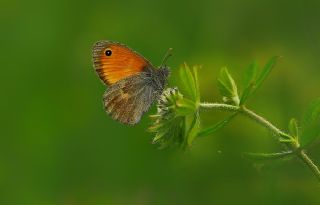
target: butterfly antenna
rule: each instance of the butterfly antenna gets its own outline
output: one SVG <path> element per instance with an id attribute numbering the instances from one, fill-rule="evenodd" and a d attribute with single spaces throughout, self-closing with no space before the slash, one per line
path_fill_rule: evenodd
<path id="1" fill-rule="evenodd" d="M 172 56 L 172 50 L 174 49 L 170 48 L 169 48 L 164 57 L 161 64 L 161 67 L 165 65 L 168 59 L 168 58 Z"/>

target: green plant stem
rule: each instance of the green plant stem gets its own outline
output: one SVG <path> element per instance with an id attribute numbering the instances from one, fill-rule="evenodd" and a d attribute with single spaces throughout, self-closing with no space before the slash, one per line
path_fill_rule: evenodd
<path id="1" fill-rule="evenodd" d="M 238 106 L 221 103 L 200 103 L 199 106 L 203 108 L 218 109 L 216 110 L 229 111 L 235 112 L 237 111 L 248 117 L 264 127 L 270 131 L 275 135 L 280 137 L 281 138 L 289 139 L 289 140 L 293 139 L 293 137 L 286 133 L 282 131 L 270 122 L 261 116 L 252 111 L 244 106 Z M 320 171 L 318 167 L 305 152 L 304 150 L 298 150 L 299 146 L 300 145 L 296 143 L 292 143 L 290 147 L 294 150 L 296 154 L 311 170 L 317 179 L 320 181 Z"/>
<path id="2" fill-rule="evenodd" d="M 200 103 L 200 107 L 206 108 L 210 108 L 226 111 L 237 111 L 241 108 L 240 107 L 232 105 L 221 103 L 209 103 L 203 102 L 205 103 Z"/>
<path id="3" fill-rule="evenodd" d="M 316 164 L 314 164 L 314 163 L 311 159 L 305 152 L 306 151 L 302 150 L 301 151 L 297 153 L 297 154 L 302 161 L 308 166 L 320 182 L 320 171 Z"/>
<path id="4" fill-rule="evenodd" d="M 284 137 L 289 139 L 293 138 L 291 136 L 286 133 L 282 131 L 267 120 L 259 115 L 243 106 L 240 110 L 241 110 L 242 113 L 255 121 L 269 130 L 274 134 L 280 137 Z"/>

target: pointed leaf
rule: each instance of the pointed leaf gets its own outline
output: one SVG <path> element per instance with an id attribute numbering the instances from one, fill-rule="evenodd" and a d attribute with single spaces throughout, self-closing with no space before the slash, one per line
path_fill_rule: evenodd
<path id="1" fill-rule="evenodd" d="M 296 139 L 298 139 L 298 133 L 299 135 L 298 130 L 298 124 L 296 119 L 294 118 L 292 118 L 289 123 L 289 131 L 292 136 Z"/>
<path id="2" fill-rule="evenodd" d="M 200 87 L 198 77 L 198 72 L 199 66 L 194 66 L 193 68 L 193 72 L 195 84 L 196 94 L 196 102 L 199 103 L 200 101 Z"/>
<path id="3" fill-rule="evenodd" d="M 320 112 L 320 98 L 317 99 L 310 103 L 303 117 L 302 124 L 303 127 L 307 126 L 313 123 L 319 118 Z"/>
<path id="4" fill-rule="evenodd" d="M 190 125 L 188 132 L 187 141 L 187 145 L 190 146 L 191 146 L 193 141 L 197 136 L 198 130 L 199 132 L 200 124 L 200 120 L 199 113 L 194 113 L 193 119 Z"/>
<path id="5" fill-rule="evenodd" d="M 280 57 L 278 56 L 274 56 L 276 57 L 272 57 L 265 65 L 261 72 L 257 78 L 256 85 L 254 91 L 256 91 L 262 84 L 268 76 L 273 68 Z"/>
<path id="6" fill-rule="evenodd" d="M 256 84 L 257 72 L 259 67 L 257 63 L 255 62 L 253 62 L 249 67 L 245 73 L 244 78 L 244 89 L 242 93 L 240 103 L 241 105 L 244 104 L 248 97 L 250 97 L 250 96 L 255 88 Z"/>
<path id="7" fill-rule="evenodd" d="M 303 118 L 302 123 L 302 132 L 300 138 L 300 143 L 302 147 L 304 147 L 310 144 L 319 137 L 320 137 L 320 98 L 310 104 Z"/>
<path id="8" fill-rule="evenodd" d="M 285 151 L 287 152 L 273 153 L 244 153 L 244 156 L 251 159 L 258 160 L 267 160 L 282 159 L 290 156 L 293 155 L 294 152 L 290 151 Z"/>
<path id="9" fill-rule="evenodd" d="M 255 61 L 251 63 L 245 72 L 244 76 L 243 77 L 243 84 L 244 88 L 250 87 L 248 86 L 254 81 L 256 81 L 259 67 L 258 63 Z"/>
<path id="10" fill-rule="evenodd" d="M 218 122 L 212 126 L 209 127 L 202 130 L 198 133 L 197 137 L 203 137 L 207 136 L 216 132 L 227 125 L 231 120 L 232 119 L 239 113 L 237 112 L 234 113 L 223 120 L 222 120 Z"/>
<path id="11" fill-rule="evenodd" d="M 239 98 L 236 84 L 234 80 L 228 71 L 229 70 L 225 67 L 221 69 L 220 74 L 218 81 L 218 87 L 221 94 L 224 97 L 225 101 L 230 101 L 237 105 L 239 104 Z"/>
<path id="12" fill-rule="evenodd" d="M 183 89 L 183 91 L 188 93 L 188 96 L 192 98 L 192 100 L 196 100 L 197 98 L 196 83 L 194 79 L 194 77 L 188 65 L 186 64 L 184 64 L 184 65 L 180 67 L 180 77 L 182 81 Z"/>
<path id="13" fill-rule="evenodd" d="M 196 108 L 196 106 L 194 102 L 186 98 L 182 98 L 184 99 L 180 99 L 176 100 L 176 106 L 175 111 L 178 117 L 179 116 L 183 116 L 191 114 L 195 112 Z"/>

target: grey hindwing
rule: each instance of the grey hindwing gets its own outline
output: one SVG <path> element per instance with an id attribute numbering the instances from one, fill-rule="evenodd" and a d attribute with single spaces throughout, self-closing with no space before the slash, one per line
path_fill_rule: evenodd
<path id="1" fill-rule="evenodd" d="M 109 87 L 109 89 L 105 92 L 104 97 L 104 106 L 106 111 L 113 119 L 118 121 L 124 124 L 134 125 L 140 121 L 141 117 L 149 108 L 153 102 L 161 93 L 158 88 L 153 85 L 152 81 L 152 77 L 144 72 L 139 74 L 123 79 Z"/>

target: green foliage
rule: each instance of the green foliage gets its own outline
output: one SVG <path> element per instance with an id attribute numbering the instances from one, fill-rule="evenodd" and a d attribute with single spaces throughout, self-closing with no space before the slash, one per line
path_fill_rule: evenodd
<path id="1" fill-rule="evenodd" d="M 300 147 L 299 138 L 299 129 L 297 120 L 294 118 L 293 118 L 289 121 L 288 125 L 288 129 L 289 133 L 280 132 L 279 142 L 283 143 L 288 146 L 293 147 L 291 148 L 297 149 Z"/>
<path id="2" fill-rule="evenodd" d="M 293 118 L 289 121 L 288 130 L 289 128 L 289 132 L 291 135 L 292 136 L 296 139 L 298 140 L 299 132 L 298 124 L 296 119 L 294 118 Z"/>
<path id="3" fill-rule="evenodd" d="M 237 112 L 236 112 L 232 114 L 226 118 L 218 122 L 212 126 L 209 127 L 201 130 L 202 131 L 198 132 L 198 137 L 204 137 L 214 133 L 223 128 L 239 113 Z"/>
<path id="4" fill-rule="evenodd" d="M 196 92 L 195 93 L 196 98 L 194 99 L 196 99 L 196 103 L 199 104 L 200 102 L 200 87 L 198 77 L 198 70 L 202 67 L 197 66 L 193 66 L 193 74 L 194 80 L 195 86 L 194 84 Z"/>
<path id="5" fill-rule="evenodd" d="M 184 65 L 180 67 L 180 78 L 182 82 L 182 91 L 185 92 L 186 96 L 190 98 L 192 100 L 197 103 L 200 101 L 200 97 L 198 80 L 197 73 L 198 66 L 193 67 L 193 70 L 191 70 L 187 64 L 184 64 Z"/>
<path id="6" fill-rule="evenodd" d="M 270 58 L 261 71 L 259 75 L 258 73 L 259 68 L 257 63 L 255 62 L 250 65 L 245 73 L 244 78 L 244 89 L 242 93 L 240 103 L 241 105 L 245 103 L 247 99 L 255 93 L 257 89 L 259 89 L 272 70 L 276 63 L 279 58 L 280 57 L 277 56 Z"/>
<path id="7" fill-rule="evenodd" d="M 184 94 L 183 96 L 177 89 L 169 89 L 164 92 L 159 101 L 158 106 L 158 113 L 151 117 L 155 119 L 155 123 L 151 126 L 149 130 L 156 133 L 153 142 L 162 144 L 160 147 L 165 147 L 171 144 L 178 144 L 184 147 L 187 145 L 190 146 L 195 138 L 207 136 L 216 132 L 227 125 L 239 112 L 234 112 L 228 117 L 220 121 L 209 127 L 200 130 L 200 118 L 199 113 L 200 93 L 198 76 L 197 74 L 199 67 L 195 66 L 191 68 L 186 64 L 180 67 L 179 73 L 182 84 L 181 88 Z M 218 80 L 218 87 L 224 102 L 237 106 L 243 105 L 246 101 L 262 84 L 270 73 L 279 58 L 280 57 L 271 57 L 259 73 L 259 65 L 255 62 L 251 63 L 244 75 L 244 89 L 239 101 L 238 91 L 236 83 L 226 67 L 222 68 Z M 300 134 L 297 119 L 291 119 L 288 125 L 289 134 L 283 133 L 279 133 L 279 141 L 288 145 L 293 145 L 297 148 L 301 145 L 304 147 L 316 139 L 320 134 L 319 118 L 320 114 L 320 98 L 310 105 L 305 114 L 302 123 L 303 130 Z M 301 134 L 301 140 L 299 137 Z"/>
<path id="8" fill-rule="evenodd" d="M 308 145 L 318 138 L 320 135 L 320 98 L 311 103 L 308 107 L 303 117 L 302 122 L 302 127 L 300 139 L 300 143 L 302 147 L 304 147 Z"/>
<path id="9" fill-rule="evenodd" d="M 193 141 L 197 136 L 200 128 L 200 117 L 198 112 L 195 112 L 193 116 L 186 117 L 186 124 L 190 126 L 186 126 L 187 130 L 186 129 L 187 135 L 187 145 L 190 147 L 192 145 Z M 187 123 L 191 121 L 190 125 Z"/>
<path id="10" fill-rule="evenodd" d="M 256 85 L 256 81 L 258 70 L 259 68 L 257 63 L 255 62 L 253 62 L 248 68 L 245 73 L 244 78 L 244 89 L 242 93 L 240 101 L 240 105 L 242 105 L 252 93 L 254 90 Z"/>
<path id="11" fill-rule="evenodd" d="M 275 65 L 277 61 L 280 57 L 279 56 L 275 56 L 268 60 L 268 61 L 265 65 L 261 72 L 257 78 L 256 82 L 256 86 L 255 90 L 257 90 L 262 84 L 268 76 Z"/>
<path id="12" fill-rule="evenodd" d="M 320 171 L 318 168 L 306 154 L 303 149 L 317 138 L 320 134 L 320 99 L 313 102 L 307 110 L 302 121 L 302 129 L 299 129 L 297 120 L 293 118 L 288 123 L 288 133 L 283 132 L 268 121 L 254 112 L 248 109 L 244 104 L 250 96 L 252 96 L 263 83 L 271 71 L 279 57 L 273 57 L 268 61 L 259 74 L 258 73 L 259 68 L 256 62 L 252 63 L 247 70 L 244 76 L 244 88 L 240 100 L 238 93 L 237 86 L 233 78 L 226 67 L 222 68 L 218 80 L 218 87 L 225 103 L 200 103 L 199 79 L 197 75 L 198 67 L 196 66 L 191 69 L 186 64 L 180 68 L 180 76 L 182 83 L 182 89 L 185 93 L 185 97 L 178 90 L 170 88 L 164 91 L 158 103 L 158 113 L 152 117 L 155 123 L 148 129 L 156 134 L 152 142 L 160 144 L 161 148 L 173 145 L 178 145 L 185 148 L 191 146 L 195 138 L 207 136 L 214 133 L 223 128 L 238 114 L 243 114 L 268 129 L 284 146 L 286 151 L 275 153 L 245 153 L 244 156 L 256 160 L 272 160 L 288 158 L 295 155 L 302 159 L 320 180 Z M 220 110 L 231 111 L 231 115 L 209 127 L 200 130 L 200 122 L 199 107 L 210 108 L 215 108 Z"/>
<path id="13" fill-rule="evenodd" d="M 180 99 L 176 99 L 175 105 L 174 105 L 176 109 L 175 109 L 177 117 L 178 116 L 184 116 L 189 115 L 189 114 L 194 112 L 195 109 L 196 111 L 196 105 L 193 101 L 186 98 L 178 98 Z"/>
<path id="14" fill-rule="evenodd" d="M 239 105 L 239 98 L 236 84 L 234 80 L 228 71 L 229 70 L 225 67 L 221 69 L 219 78 L 218 79 L 218 87 L 220 92 L 223 97 L 223 101 L 230 104 Z"/>
<path id="15" fill-rule="evenodd" d="M 191 146 L 193 141 L 197 135 L 198 132 L 200 127 L 200 117 L 198 111 L 198 106 L 200 102 L 200 92 L 199 87 L 198 74 L 197 72 L 199 68 L 198 66 L 193 66 L 192 70 L 187 64 L 184 64 L 184 65 L 180 67 L 180 77 L 183 83 L 182 85 L 182 89 L 186 92 L 186 95 L 190 97 L 190 101 L 194 104 L 194 108 L 192 114 L 193 115 L 185 115 L 185 133 L 186 143 L 183 144 L 185 148 L 185 146 Z"/>
<path id="16" fill-rule="evenodd" d="M 150 116 L 154 120 L 153 126 L 149 127 L 149 131 L 155 133 L 155 137 L 153 139 L 153 143 L 157 143 L 160 144 L 160 148 L 164 148 L 168 146 L 177 144 L 179 145 L 184 143 L 185 139 L 185 116 L 193 112 L 191 108 L 188 103 L 184 103 L 184 98 L 182 94 L 176 89 L 169 88 L 164 91 L 160 99 L 157 106 L 157 114 Z M 179 106 L 177 103 L 179 100 Z"/>
<path id="17" fill-rule="evenodd" d="M 291 156 L 295 153 L 291 151 L 285 151 L 287 152 L 271 153 L 244 153 L 244 155 L 247 159 L 248 158 L 255 160 L 268 160 L 283 159 Z"/>
<path id="18" fill-rule="evenodd" d="M 157 114 L 151 116 L 154 122 L 148 131 L 155 133 L 155 137 L 153 139 L 153 143 L 157 143 L 160 144 L 160 148 L 164 148 L 173 145 L 184 147 L 190 146 L 197 135 L 200 125 L 200 119 L 198 111 L 198 105 L 200 100 L 199 83 L 198 85 L 197 71 L 198 67 L 194 66 L 192 70 L 185 64 L 180 69 L 180 75 L 182 82 L 182 89 L 186 93 L 186 97 L 182 94 L 181 94 L 177 88 L 169 88 L 163 92 L 158 102 Z"/>

